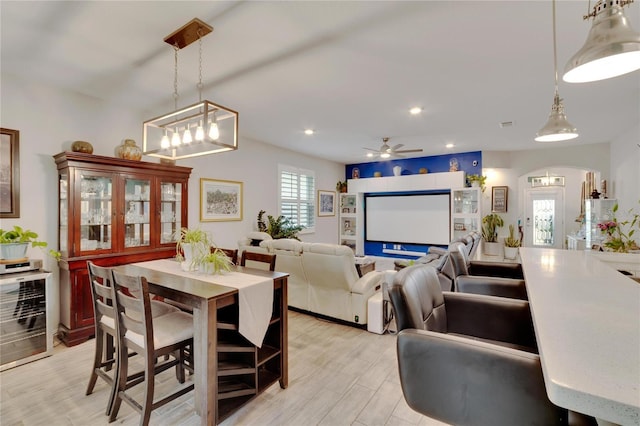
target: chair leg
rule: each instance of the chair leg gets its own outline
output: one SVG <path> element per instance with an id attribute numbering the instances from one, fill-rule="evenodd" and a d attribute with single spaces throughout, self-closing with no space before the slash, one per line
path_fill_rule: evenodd
<path id="1" fill-rule="evenodd" d="M 185 383 L 186 377 L 185 373 L 184 362 L 185 356 L 183 347 L 173 352 L 173 356 L 175 357 L 178 362 L 176 365 L 176 377 L 179 383 Z"/>
<path id="2" fill-rule="evenodd" d="M 95 341 L 95 349 L 94 360 L 91 371 L 90 379 L 86 391 L 86 395 L 90 395 L 92 393 L 98 377 L 96 370 L 98 367 L 99 369 L 102 362 L 103 352 L 103 334 L 102 330 L 98 327 L 96 332 Z"/>
<path id="3" fill-rule="evenodd" d="M 128 374 L 128 359 L 127 352 L 128 350 L 125 345 L 118 345 L 117 367 L 116 376 L 117 380 L 115 388 L 113 391 L 114 398 L 109 417 L 109 423 L 113 422 L 117 417 L 122 401 L 122 397 L 120 393 L 125 391 Z"/>
<path id="4" fill-rule="evenodd" d="M 142 411 L 140 419 L 140 426 L 147 426 L 149 423 L 151 412 L 153 408 L 153 402 L 155 379 L 155 358 L 149 357 L 147 356 L 145 360 L 145 381 L 146 383 L 144 397 L 144 401 L 142 405 Z"/>
<path id="5" fill-rule="evenodd" d="M 106 342 L 106 351 L 105 356 L 106 360 L 114 360 L 114 356 L 116 351 L 115 348 L 114 341 L 115 341 L 114 337 L 110 334 L 106 334 L 105 336 Z M 112 367 L 113 363 L 113 362 L 108 365 L 105 368 L 106 371 L 110 371 Z"/>

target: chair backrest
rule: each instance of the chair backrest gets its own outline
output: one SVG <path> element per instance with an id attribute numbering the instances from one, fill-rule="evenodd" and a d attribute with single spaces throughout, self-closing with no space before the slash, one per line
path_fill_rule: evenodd
<path id="1" fill-rule="evenodd" d="M 148 284 L 144 277 L 136 276 L 131 276 L 112 271 L 114 292 L 115 296 L 114 299 L 119 329 L 119 337 L 121 341 L 126 338 L 127 342 L 127 346 L 134 348 L 138 353 L 152 353 L 154 349 L 154 342 L 151 306 Z M 133 297 L 129 294 L 136 294 L 140 297 Z"/>
<path id="2" fill-rule="evenodd" d="M 213 253 L 217 250 L 221 251 L 222 252 L 229 257 L 234 265 L 237 265 L 238 261 L 238 249 L 228 249 L 211 246 L 211 253 Z"/>
<path id="3" fill-rule="evenodd" d="M 389 288 L 389 295 L 395 314 L 396 322 L 398 331 L 409 328 L 420 329 L 447 333 L 447 320 L 444 299 L 436 271 L 432 266 L 414 265 L 403 269 L 396 274 L 392 284 Z"/>
<path id="4" fill-rule="evenodd" d="M 267 253 L 261 253 L 253 252 L 245 250 L 242 254 L 241 259 L 241 266 L 252 267 L 258 269 L 266 269 L 270 271 L 275 271 L 276 256 L 275 254 Z"/>
<path id="5" fill-rule="evenodd" d="M 105 326 L 111 330 L 115 335 L 116 325 L 116 315 L 113 300 L 114 295 L 112 285 L 112 273 L 110 268 L 103 267 L 96 265 L 92 262 L 88 260 L 87 264 L 94 311 L 94 320 L 96 327 Z"/>
<path id="6" fill-rule="evenodd" d="M 465 275 L 469 275 L 468 264 L 468 259 L 465 246 L 461 243 L 457 242 L 450 245 L 449 252 L 449 256 L 451 260 L 453 276 L 454 279 L 460 276 Z"/>
<path id="7" fill-rule="evenodd" d="M 471 250 L 469 254 L 469 260 L 475 259 L 475 255 L 480 244 L 482 237 L 480 233 L 476 231 L 472 231 L 470 234 L 473 239 L 473 244 Z"/>
<path id="8" fill-rule="evenodd" d="M 346 246 L 334 244 L 314 243 L 304 245 L 303 250 L 302 262 L 306 275 L 313 284 L 314 290 L 323 289 L 330 291 L 336 290 L 350 292 L 354 283 L 356 283 L 360 278 L 355 265 L 355 257 L 352 249 Z"/>

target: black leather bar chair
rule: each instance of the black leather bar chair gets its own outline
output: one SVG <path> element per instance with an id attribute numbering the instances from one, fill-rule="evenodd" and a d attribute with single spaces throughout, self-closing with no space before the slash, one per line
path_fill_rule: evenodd
<path id="1" fill-rule="evenodd" d="M 454 425 L 595 425 L 594 419 L 568 411 L 551 403 L 546 394 L 540 358 L 536 353 L 535 335 L 527 301 L 482 295 L 442 292 L 436 272 L 432 267 L 416 265 L 404 269 L 396 274 L 389 293 L 399 332 L 397 340 L 397 357 L 402 390 L 406 402 L 412 409 L 432 418 Z"/>
<path id="2" fill-rule="evenodd" d="M 484 262 L 488 265 L 483 269 L 484 273 L 489 275 L 476 275 L 471 273 L 465 246 L 459 243 L 453 243 L 450 247 L 449 256 L 451 263 L 451 271 L 453 278 L 455 291 L 461 292 L 513 298 L 518 299 L 527 300 L 526 288 L 524 279 L 509 278 L 509 276 L 515 277 L 521 275 L 521 265 L 517 263 L 491 262 Z"/>

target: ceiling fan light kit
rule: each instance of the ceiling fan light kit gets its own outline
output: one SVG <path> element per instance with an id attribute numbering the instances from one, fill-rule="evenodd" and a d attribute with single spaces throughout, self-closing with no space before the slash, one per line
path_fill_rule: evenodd
<path id="1" fill-rule="evenodd" d="M 599 0 L 595 5 L 592 12 L 582 18 L 586 19 L 593 18 L 593 23 L 584 46 L 570 59 L 565 67 L 563 78 L 565 82 L 576 83 L 598 81 L 626 74 L 640 69 L 640 33 L 634 31 L 624 13 L 623 7 L 632 3 L 635 0 Z"/>
<path id="2" fill-rule="evenodd" d="M 541 142 L 554 142 L 570 140 L 578 137 L 577 129 L 567 120 L 564 110 L 564 106 L 558 92 L 557 50 L 556 43 L 556 17 L 555 0 L 552 0 L 553 39 L 554 69 L 555 83 L 555 89 L 554 100 L 550 114 L 546 124 L 538 131 L 534 141 Z"/>
<path id="3" fill-rule="evenodd" d="M 200 19 L 194 19 L 163 40 L 174 48 L 174 111 L 152 119 L 145 121 L 143 125 L 143 154 L 169 160 L 176 160 L 234 150 L 238 149 L 238 112 L 207 100 L 202 100 L 202 37 L 214 29 Z M 178 97 L 178 51 L 194 42 L 199 41 L 199 78 L 198 89 L 200 98 L 198 103 L 179 109 L 177 105 Z"/>

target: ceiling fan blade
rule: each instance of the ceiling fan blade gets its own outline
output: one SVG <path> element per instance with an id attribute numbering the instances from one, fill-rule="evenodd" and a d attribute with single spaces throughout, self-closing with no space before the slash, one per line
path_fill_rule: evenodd
<path id="1" fill-rule="evenodd" d="M 404 144 L 397 144 L 391 148 L 392 151 L 396 151 L 396 153 L 398 149 L 404 146 Z"/>
<path id="2" fill-rule="evenodd" d="M 422 149 L 413 149 L 409 150 L 405 150 L 393 151 L 396 153 L 406 153 L 421 152 L 424 150 Z"/>
<path id="3" fill-rule="evenodd" d="M 378 153 L 379 153 L 379 150 L 375 149 L 367 148 L 368 147 L 363 147 L 363 149 L 371 151 Z"/>

